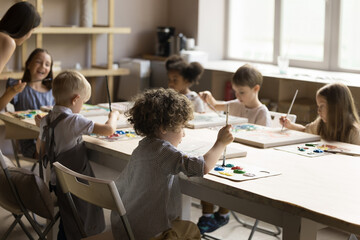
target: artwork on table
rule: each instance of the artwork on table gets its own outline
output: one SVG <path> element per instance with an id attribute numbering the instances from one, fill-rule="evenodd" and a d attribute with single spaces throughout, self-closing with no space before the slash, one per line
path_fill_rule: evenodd
<path id="1" fill-rule="evenodd" d="M 207 113 L 194 113 L 194 119 L 188 122 L 186 126 L 186 127 L 191 128 L 202 128 L 220 126 L 225 126 L 226 122 L 226 115 L 222 114 L 217 114 L 213 112 L 209 112 Z M 244 118 L 232 116 L 228 116 L 228 123 L 231 124 L 238 124 L 245 123 L 249 120 L 246 118 Z"/>
<path id="2" fill-rule="evenodd" d="M 111 106 L 112 110 L 116 110 L 120 112 L 121 113 L 123 113 L 130 109 L 133 105 L 135 103 L 131 102 L 114 102 L 110 104 L 112 105 Z M 109 104 L 107 103 L 102 103 L 100 104 L 97 105 L 103 108 L 109 108 Z"/>
<path id="3" fill-rule="evenodd" d="M 17 118 L 24 119 L 34 119 L 37 114 L 38 114 L 42 116 L 48 115 L 46 114 L 48 113 L 41 110 L 27 110 L 23 111 L 9 112 L 12 115 Z"/>
<path id="4" fill-rule="evenodd" d="M 98 106 L 97 105 L 83 104 L 80 114 L 81 114 L 86 117 L 91 116 L 97 116 L 106 115 L 106 117 L 109 113 L 110 112 L 109 109 Z M 52 111 L 53 106 L 42 106 L 41 109 L 42 111 L 49 112 L 51 109 Z"/>
<path id="5" fill-rule="evenodd" d="M 222 166 L 222 161 L 219 161 L 217 165 L 211 170 L 209 174 L 228 179 L 234 181 L 245 181 L 250 180 L 267 177 L 279 175 L 282 173 L 280 172 L 267 169 L 252 165 L 246 164 L 241 163 L 241 160 L 235 159 L 227 161 L 226 162 L 225 167 Z"/>
<path id="6" fill-rule="evenodd" d="M 298 143 L 303 143 L 315 141 L 320 141 L 320 136 L 303 132 L 292 130 L 287 129 L 281 130 L 281 128 L 273 128 L 267 127 L 251 124 L 242 124 L 233 126 L 232 131 L 235 138 L 234 141 L 253 146 L 264 148 L 274 147 L 288 145 Z"/>
<path id="7" fill-rule="evenodd" d="M 126 128 L 128 129 L 121 129 L 117 130 L 110 136 L 102 136 L 94 134 L 91 134 L 91 136 L 108 142 L 123 141 L 137 139 L 143 138 L 142 137 L 135 133 L 134 129 L 130 128 Z"/>
<path id="8" fill-rule="evenodd" d="M 287 146 L 277 147 L 274 149 L 292 153 L 308 157 L 317 157 L 324 156 L 324 155 L 336 153 L 349 155 L 356 156 L 360 156 L 360 148 L 356 146 L 351 146 L 350 144 L 338 143 L 313 142 L 313 143 L 298 144 L 292 145 Z"/>
<path id="9" fill-rule="evenodd" d="M 179 143 L 178 149 L 191 156 L 200 156 L 205 154 L 212 147 L 214 143 L 213 142 L 197 141 L 183 141 L 180 145 Z M 227 147 L 226 155 L 226 159 L 231 158 L 245 157 L 247 154 L 247 152 L 239 147 L 239 145 L 235 143 L 230 143 Z M 221 159 L 223 158 L 223 154 L 220 158 Z"/>
<path id="10" fill-rule="evenodd" d="M 116 127 L 117 129 L 122 128 L 127 128 L 132 127 L 130 123 L 128 122 L 126 117 L 122 114 L 120 114 L 118 121 L 117 119 L 117 123 Z M 100 116 L 88 116 L 86 117 L 96 123 L 99 123 L 104 124 L 108 119 L 108 115 L 104 115 Z"/>

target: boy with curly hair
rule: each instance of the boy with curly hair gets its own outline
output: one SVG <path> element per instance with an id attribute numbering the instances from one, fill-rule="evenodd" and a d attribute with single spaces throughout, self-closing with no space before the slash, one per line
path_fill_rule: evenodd
<path id="1" fill-rule="evenodd" d="M 129 221 L 136 239 L 200 239 L 200 232 L 194 223 L 179 219 L 181 207 L 181 194 L 178 179 L 178 173 L 182 172 L 189 177 L 194 176 L 200 177 L 209 172 L 215 165 L 226 146 L 234 140 L 230 130 L 230 125 L 226 126 L 219 131 L 215 144 L 204 156 L 196 157 L 188 156 L 176 148 L 184 136 L 184 124 L 192 118 L 192 110 L 190 101 L 183 95 L 171 89 L 158 89 L 156 90 L 148 90 L 138 97 L 133 107 L 126 113 L 129 117 L 129 122 L 133 124 L 136 133 L 145 137 L 140 141 L 138 147 L 133 151 L 130 161 L 116 182 L 121 197 L 128 214 Z M 111 220 L 114 237 L 118 239 L 126 239 L 125 231 L 120 223 L 120 217 L 116 212 L 112 212 Z"/>

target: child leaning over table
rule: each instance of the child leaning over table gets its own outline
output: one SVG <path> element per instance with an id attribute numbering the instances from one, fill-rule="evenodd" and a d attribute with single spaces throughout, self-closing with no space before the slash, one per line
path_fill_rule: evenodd
<path id="1" fill-rule="evenodd" d="M 196 176 L 200 177 L 207 173 L 213 168 L 220 157 L 226 145 L 233 141 L 233 137 L 230 131 L 230 125 L 223 127 L 219 132 L 214 145 L 204 156 L 196 157 L 188 156 L 176 148 L 184 136 L 184 124 L 192 118 L 192 110 L 190 101 L 182 94 L 178 93 L 172 89 L 158 89 L 156 90 L 149 90 L 138 96 L 132 108 L 126 113 L 129 117 L 129 122 L 133 124 L 136 133 L 146 137 L 139 142 L 138 147 L 133 151 L 130 161 L 116 182 L 121 197 L 128 215 L 128 218 L 136 239 L 200 239 L 200 232 L 194 223 L 179 219 L 181 207 L 181 194 L 177 175 L 181 172 L 188 176 Z M 119 216 L 116 212 L 112 212 L 111 219 L 113 232 L 115 239 L 127 239 Z"/>
<path id="2" fill-rule="evenodd" d="M 319 89 L 316 94 L 316 101 L 318 108 L 318 117 L 312 122 L 305 126 L 291 122 L 284 116 L 280 118 L 280 123 L 286 128 L 310 133 L 320 135 L 322 139 L 329 141 L 337 141 L 360 145 L 360 123 L 358 113 L 350 90 L 346 85 L 339 83 L 331 83 L 333 84 L 328 84 Z"/>
<path id="3" fill-rule="evenodd" d="M 231 83 L 237 99 L 226 102 L 216 100 L 209 91 L 201 92 L 199 94 L 204 101 L 214 106 L 216 110 L 226 111 L 226 105 L 229 105 L 229 114 L 235 116 L 248 118 L 248 122 L 251 123 L 266 126 L 271 126 L 271 116 L 266 106 L 259 101 L 258 96 L 263 80 L 262 74 L 256 69 L 249 64 L 245 64 L 237 70 L 232 79 Z M 201 201 L 203 215 L 199 218 L 198 225 L 201 233 L 212 232 L 229 222 L 230 213 L 228 209 L 221 207 L 219 207 L 218 211 L 214 213 L 214 205 L 205 201 Z"/>
<path id="4" fill-rule="evenodd" d="M 53 162 L 57 161 L 76 172 L 90 176 L 94 176 L 94 174 L 88 160 L 84 143 L 81 135 L 93 133 L 103 135 L 112 135 L 116 128 L 116 121 L 120 113 L 116 111 L 110 112 L 108 121 L 104 124 L 95 123 L 79 114 L 84 102 L 89 100 L 91 92 L 91 86 L 82 74 L 75 71 L 66 71 L 59 74 L 53 81 L 53 94 L 55 101 L 55 105 L 48 115 L 41 120 L 40 125 L 41 149 L 45 165 L 50 161 L 50 166 Z M 70 207 L 65 196 L 62 192 L 60 187 L 56 185 L 56 177 L 54 169 L 51 167 L 50 183 L 57 194 L 61 219 L 59 228 L 58 239 L 80 239 L 81 237 L 75 221 Z M 91 235 L 101 232 L 105 226 L 103 213 L 102 209 L 79 199 L 74 196 L 74 201 L 83 223 L 86 234 Z"/>

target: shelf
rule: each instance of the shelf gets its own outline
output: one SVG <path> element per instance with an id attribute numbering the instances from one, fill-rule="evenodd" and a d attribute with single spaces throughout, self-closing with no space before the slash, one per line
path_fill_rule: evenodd
<path id="1" fill-rule="evenodd" d="M 77 71 L 81 73 L 86 77 L 90 77 L 109 76 L 116 76 L 127 75 L 130 73 L 129 69 L 122 68 L 114 69 L 107 69 L 92 68 L 88 69 L 80 69 L 82 70 L 68 69 L 69 70 L 73 70 Z M 4 81 L 8 79 L 8 78 L 21 79 L 23 75 L 23 71 L 19 71 L 21 72 L 4 72 L 0 74 L 0 81 L 2 80 Z M 61 72 L 58 71 L 54 72 L 54 77 Z"/>
<path id="2" fill-rule="evenodd" d="M 34 34 L 104 34 L 108 33 L 121 34 L 127 34 L 131 33 L 131 29 L 127 27 L 39 27 L 34 29 Z"/>

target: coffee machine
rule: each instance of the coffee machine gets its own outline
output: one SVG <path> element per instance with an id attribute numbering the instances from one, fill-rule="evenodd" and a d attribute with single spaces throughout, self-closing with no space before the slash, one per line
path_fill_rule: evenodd
<path id="1" fill-rule="evenodd" d="M 167 57 L 175 53 L 175 38 L 174 36 L 175 32 L 175 28 L 173 27 L 158 27 L 157 30 L 157 35 L 156 54 L 158 56 L 162 56 Z"/>

